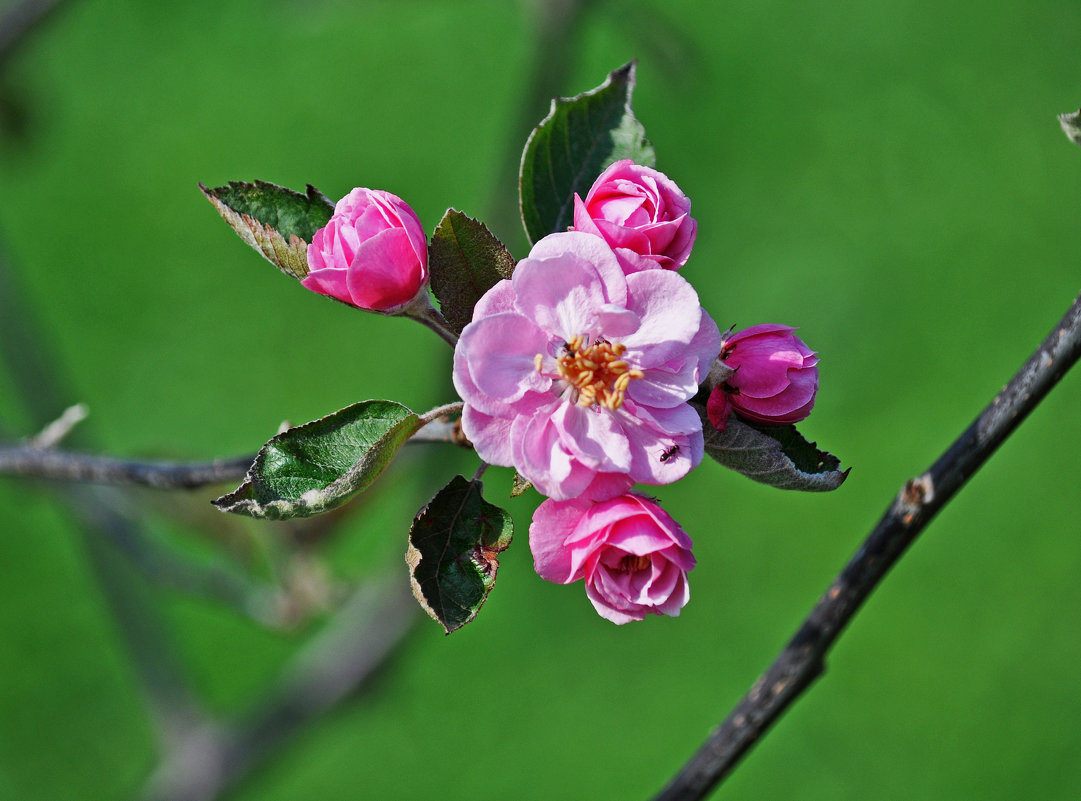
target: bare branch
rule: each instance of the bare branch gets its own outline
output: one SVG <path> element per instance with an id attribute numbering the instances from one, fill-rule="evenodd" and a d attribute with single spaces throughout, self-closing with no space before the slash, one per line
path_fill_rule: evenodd
<path id="1" fill-rule="evenodd" d="M 136 462 L 95 455 L 24 446 L 0 447 L 0 473 L 30 477 L 120 485 L 137 485 L 168 489 L 191 489 L 211 484 L 242 479 L 255 458 L 255 454 L 234 458 L 191 463 L 169 462 Z"/>
<path id="2" fill-rule="evenodd" d="M 142 538 L 139 525 L 118 512 L 101 488 L 70 486 L 58 493 L 81 521 L 85 547 L 100 587 L 141 684 L 158 731 L 165 747 L 186 737 L 189 731 L 204 726 L 207 718 L 191 687 L 168 626 L 162 617 L 150 584 L 121 559 L 115 547 L 116 539 Z"/>
<path id="3" fill-rule="evenodd" d="M 81 403 L 66 408 L 61 416 L 43 428 L 41 432 L 31 438 L 28 443 L 32 448 L 52 448 L 61 442 L 79 422 L 83 421 L 88 415 L 88 407 Z"/>
<path id="4" fill-rule="evenodd" d="M 1081 296 L 1012 379 L 947 451 L 923 474 L 908 481 L 865 542 L 826 591 L 787 646 L 722 723 L 654 801 L 691 801 L 705 797 L 735 766 L 772 724 L 825 669 L 825 656 L 859 608 L 933 517 L 966 483 L 1081 356 Z"/>
<path id="5" fill-rule="evenodd" d="M 243 479 L 255 458 L 255 454 L 200 462 L 146 461 L 133 461 L 104 456 L 23 445 L 0 447 L 0 473 L 25 477 L 119 485 L 134 485 L 165 489 L 190 489 Z M 434 420 L 418 431 L 408 442 L 448 442 L 467 444 L 456 421 Z M 453 404 L 449 408 L 461 405 Z"/>
<path id="6" fill-rule="evenodd" d="M 279 683 L 266 699 L 235 725 L 210 724 L 190 731 L 189 736 L 168 752 L 142 794 L 143 801 L 211 801 L 261 765 L 302 728 L 358 690 L 389 658 L 417 618 L 419 609 L 400 577 L 394 574 L 377 587 L 368 586 L 357 591 L 324 632 L 295 657 Z"/>

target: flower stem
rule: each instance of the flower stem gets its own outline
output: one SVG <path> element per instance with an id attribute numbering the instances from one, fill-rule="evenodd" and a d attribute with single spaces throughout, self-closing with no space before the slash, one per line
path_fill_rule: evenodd
<path id="1" fill-rule="evenodd" d="M 415 319 L 437 333 L 453 348 L 458 340 L 458 335 L 451 327 L 446 318 L 433 306 L 425 288 L 408 306 L 401 310 L 399 314 Z"/>

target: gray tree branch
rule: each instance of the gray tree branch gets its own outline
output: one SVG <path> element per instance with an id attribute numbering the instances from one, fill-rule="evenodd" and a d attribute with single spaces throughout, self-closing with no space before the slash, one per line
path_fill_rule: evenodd
<path id="1" fill-rule="evenodd" d="M 1006 386 L 966 430 L 925 473 L 909 480 L 855 555 L 827 589 L 783 651 L 668 785 L 655 797 L 655 801 L 690 801 L 704 798 L 728 774 L 781 714 L 824 672 L 826 654 L 871 593 L 935 515 L 958 492 L 1081 356 L 1081 295 Z"/>
<path id="2" fill-rule="evenodd" d="M 119 485 L 135 485 L 163 489 L 190 489 L 243 479 L 255 458 L 255 454 L 198 462 L 152 461 L 131 461 L 105 456 L 24 445 L 0 446 L 0 473 L 25 477 Z M 465 443 L 460 429 L 454 421 L 435 420 L 421 429 L 410 439 L 410 443 L 435 442 Z"/>

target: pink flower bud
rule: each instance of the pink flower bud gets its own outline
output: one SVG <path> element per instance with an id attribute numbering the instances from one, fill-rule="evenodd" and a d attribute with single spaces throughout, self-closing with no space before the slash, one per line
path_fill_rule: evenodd
<path id="1" fill-rule="evenodd" d="M 306 288 L 367 310 L 394 314 L 427 288 L 427 237 L 419 220 L 411 208 L 397 196 L 385 191 L 356 188 L 336 204 L 334 213 L 327 225 L 316 233 L 307 251 L 309 273 L 301 282 Z"/>
<path id="2" fill-rule="evenodd" d="M 596 180 L 584 200 L 575 194 L 574 229 L 603 237 L 616 252 L 626 273 L 655 268 L 678 269 L 687 262 L 696 236 L 697 223 L 689 214 L 691 203 L 674 182 L 658 171 L 625 159 L 613 163 Z"/>
<path id="3" fill-rule="evenodd" d="M 806 418 L 812 410 L 818 387 L 817 355 L 792 333 L 796 328 L 774 324 L 764 324 L 751 327 L 723 338 L 719 360 L 734 370 L 723 383 L 713 389 L 707 403 L 707 413 L 713 426 L 723 431 L 730 409 L 753 421 L 778 425 L 794 423 Z"/>
<path id="4" fill-rule="evenodd" d="M 690 597 L 686 573 L 695 566 L 691 540 L 678 524 L 652 500 L 636 494 L 628 493 L 600 503 L 577 499 L 569 501 L 546 500 L 535 512 L 529 533 L 529 541 L 537 573 L 546 580 L 564 584 L 584 579 L 588 598 L 601 616 L 617 624 L 643 619 L 647 613 L 677 616 Z"/>

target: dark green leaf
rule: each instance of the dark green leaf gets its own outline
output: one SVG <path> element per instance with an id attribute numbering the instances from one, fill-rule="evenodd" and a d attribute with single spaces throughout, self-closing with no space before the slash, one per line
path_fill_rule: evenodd
<path id="1" fill-rule="evenodd" d="M 406 560 L 410 568 L 414 595 L 428 614 L 443 626 L 448 634 L 473 620 L 495 583 L 499 554 L 510 545 L 513 529 L 512 519 L 505 510 L 483 501 L 481 481 L 468 481 L 459 475 L 450 481 L 414 519 Z"/>
<path id="2" fill-rule="evenodd" d="M 398 450 L 420 426 L 419 417 L 407 408 L 393 401 L 371 400 L 354 404 L 330 415 L 275 436 L 261 449 L 244 482 L 237 490 L 214 501 L 221 510 L 259 518 L 282 519 L 311 516 L 334 508 L 371 484 L 391 461 Z"/>
<path id="3" fill-rule="evenodd" d="M 635 79 L 635 62 L 631 62 L 610 74 L 602 85 L 577 97 L 554 99 L 549 113 L 529 137 L 523 154 L 520 176 L 520 206 L 527 235 L 532 243 L 551 233 L 565 230 L 573 223 L 573 199 L 576 192 L 584 197 L 595 180 L 606 167 L 618 160 L 628 158 L 643 166 L 655 166 L 655 151 L 645 137 L 644 128 L 634 116 L 630 105 Z"/>
<path id="4" fill-rule="evenodd" d="M 500 280 L 510 278 L 516 261 L 503 244 L 488 229 L 484 224 L 458 211 L 449 209 L 433 233 L 429 249 L 429 268 L 432 290 L 439 301 L 442 313 L 458 334 L 471 321 L 474 307 L 479 298 Z"/>
<path id="5" fill-rule="evenodd" d="M 1059 114 L 1058 117 L 1061 126 L 1064 132 L 1071 141 L 1076 144 L 1081 145 L 1081 109 L 1077 112 Z"/>
<path id="6" fill-rule="evenodd" d="M 234 181 L 225 186 L 209 189 L 199 183 L 200 190 L 244 241 L 287 274 L 301 280 L 308 273 L 306 250 L 316 232 L 327 224 L 333 212 L 334 204 L 309 184 L 306 195 L 266 182 L 247 183 Z"/>
<path id="7" fill-rule="evenodd" d="M 792 425 L 780 426 L 752 426 L 733 414 L 729 416 L 725 430 L 721 433 L 711 425 L 702 408 L 696 406 L 703 421 L 705 452 L 718 462 L 754 480 L 777 488 L 810 491 L 828 491 L 838 488 L 848 475 L 848 470 L 840 471 L 840 461 L 831 454 L 817 449 L 815 443 L 808 443 Z"/>

